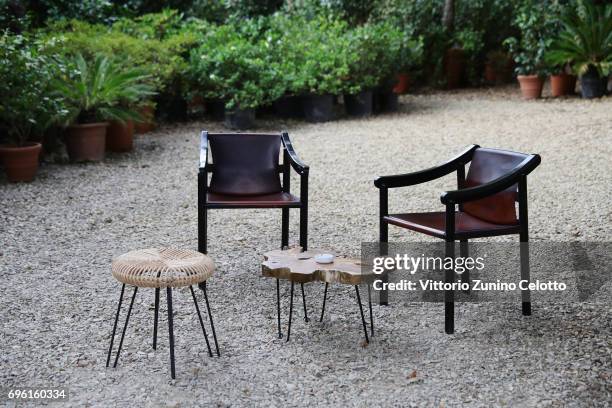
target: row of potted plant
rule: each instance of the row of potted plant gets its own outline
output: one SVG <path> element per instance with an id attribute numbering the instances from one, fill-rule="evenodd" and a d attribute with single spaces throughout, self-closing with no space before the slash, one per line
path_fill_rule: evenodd
<path id="1" fill-rule="evenodd" d="M 64 128 L 66 148 L 70 159 L 74 161 L 101 160 L 106 149 L 122 151 L 131 149 L 133 126 L 133 120 L 142 120 L 139 110 L 140 103 L 154 94 L 153 88 L 147 81 L 149 76 L 138 69 L 120 66 L 101 55 L 87 61 L 81 54 L 67 58 L 46 55 L 40 42 L 30 40 L 23 36 L 5 33 L 0 37 L 1 53 L 0 75 L 3 79 L 0 83 L 0 129 L 8 143 L 0 146 L 0 156 L 10 181 L 31 181 L 35 176 L 42 147 L 40 142 L 46 130 L 53 126 Z M 107 128 L 110 132 L 107 140 Z"/>
<path id="2" fill-rule="evenodd" d="M 579 6 L 566 8 L 556 22 L 560 26 L 552 32 L 538 19 L 538 15 L 547 11 L 530 8 L 517 15 L 516 23 L 521 30 L 521 36 L 508 38 L 505 42 L 514 57 L 518 79 L 523 95 L 527 100 L 541 97 L 545 76 L 550 74 L 552 95 L 556 97 L 574 93 L 577 77 L 580 77 L 580 87 L 583 98 L 595 98 L 603 96 L 607 90 L 608 77 L 612 71 L 612 4 L 595 6 L 591 1 L 583 1 Z"/>
<path id="3" fill-rule="evenodd" d="M 327 121 L 334 117 L 334 97 L 343 94 L 347 113 L 356 116 L 371 115 L 377 101 L 385 101 L 383 94 L 390 98 L 398 98 L 392 91 L 400 68 L 410 65 L 405 61 L 418 53 L 420 43 L 405 38 L 401 32 L 387 24 L 366 24 L 352 29 L 342 20 L 322 16 L 312 19 L 292 17 L 280 14 L 267 19 L 263 30 L 236 29 L 234 25 L 222 25 L 208 30 L 199 46 L 190 52 L 189 80 L 193 85 L 192 91 L 201 93 L 211 106 L 217 100 L 226 111 L 226 125 L 235 128 L 247 128 L 252 126 L 256 108 L 272 103 L 281 116 L 302 116 L 313 122 Z"/>

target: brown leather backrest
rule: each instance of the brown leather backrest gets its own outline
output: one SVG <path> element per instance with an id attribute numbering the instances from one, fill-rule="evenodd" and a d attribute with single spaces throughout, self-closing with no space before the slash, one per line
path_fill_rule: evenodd
<path id="1" fill-rule="evenodd" d="M 510 172 L 525 159 L 528 155 L 511 151 L 482 148 L 478 148 L 474 153 L 466 179 L 466 183 L 465 188 L 474 187 L 489 182 Z M 465 203 L 463 205 L 463 211 L 469 214 L 486 221 L 498 224 L 513 224 L 517 222 L 517 217 L 515 208 L 515 204 L 517 195 L 517 185 L 513 185 L 507 189 L 490 197 Z"/>
<path id="2" fill-rule="evenodd" d="M 212 192 L 220 194 L 241 195 L 255 195 L 276 193 L 281 191 L 280 178 L 278 169 L 281 140 L 280 135 L 260 134 L 209 134 L 209 140 L 214 168 L 209 189 Z"/>

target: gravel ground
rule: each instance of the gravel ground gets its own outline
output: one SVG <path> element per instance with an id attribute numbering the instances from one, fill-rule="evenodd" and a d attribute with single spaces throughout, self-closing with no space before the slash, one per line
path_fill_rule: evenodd
<path id="1" fill-rule="evenodd" d="M 185 125 L 167 126 L 137 139 L 134 153 L 110 156 L 104 163 L 81 165 L 43 165 L 34 183 L 13 185 L 0 178 L 0 273 L 1 361 L 0 381 L 3 386 L 68 386 L 71 406 L 437 406 L 610 406 L 612 387 L 612 285 L 606 284 L 589 303 L 534 304 L 534 316 L 524 318 L 517 304 L 462 304 L 457 307 L 456 334 L 444 335 L 442 304 L 373 306 L 378 332 L 369 347 L 361 347 L 361 328 L 351 287 L 330 286 L 326 320 L 303 323 L 301 306 L 297 308 L 290 343 L 276 339 L 274 281 L 260 277 L 261 253 L 280 242 L 280 210 L 213 211 L 209 217 L 210 253 L 219 269 L 208 285 L 221 349 L 221 358 L 208 358 L 188 291 L 182 289 L 174 295 L 177 381 L 169 380 L 165 305 L 162 301 L 158 351 L 151 350 L 153 290 L 139 291 L 118 368 L 105 370 L 106 353 L 120 286 L 110 275 L 110 259 L 131 249 L 155 246 L 196 247 L 196 179 L 199 129 L 222 130 L 219 123 L 193 122 Z M 530 230 L 533 240 L 607 241 L 611 235 L 610 187 L 612 183 L 612 99 L 588 102 L 578 99 L 522 101 L 514 87 L 498 90 L 474 90 L 403 97 L 401 112 L 365 120 L 344 120 L 323 124 L 273 121 L 261 123 L 260 131 L 288 129 L 299 154 L 311 167 L 310 247 L 327 247 L 345 255 L 358 255 L 361 242 L 377 239 L 377 193 L 371 181 L 378 175 L 416 170 L 439 162 L 471 143 L 542 154 L 543 163 L 530 178 Z M 439 192 L 452 187 L 453 179 L 447 178 L 433 184 L 392 192 L 390 207 L 405 210 L 439 210 Z M 318 315 L 323 292 L 320 283 L 306 286 L 310 316 Z M 390 240 L 416 241 L 424 237 L 392 227 Z M 297 243 L 297 212 L 292 212 L 291 239 Z M 288 308 L 288 286 L 284 285 L 285 313 Z"/>

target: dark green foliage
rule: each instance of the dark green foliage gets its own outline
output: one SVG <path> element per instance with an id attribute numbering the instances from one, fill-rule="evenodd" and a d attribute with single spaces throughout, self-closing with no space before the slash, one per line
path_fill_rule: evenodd
<path id="1" fill-rule="evenodd" d="M 6 32 L 0 36 L 0 127 L 13 144 L 20 145 L 33 138 L 40 138 L 45 130 L 51 125 L 57 116 L 66 113 L 62 98 L 53 93 L 52 82 L 53 78 L 60 75 L 65 67 L 39 52 L 39 45 L 31 40 L 21 35 L 13 35 Z"/>
<path id="2" fill-rule="evenodd" d="M 597 6 L 586 0 L 580 8 L 570 9 L 566 12 L 561 21 L 563 28 L 558 37 L 551 45 L 547 57 L 547 61 L 556 66 L 571 65 L 574 72 L 580 76 L 591 70 L 596 70 L 599 75 L 603 77 L 609 75 L 612 70 L 612 4 Z"/>

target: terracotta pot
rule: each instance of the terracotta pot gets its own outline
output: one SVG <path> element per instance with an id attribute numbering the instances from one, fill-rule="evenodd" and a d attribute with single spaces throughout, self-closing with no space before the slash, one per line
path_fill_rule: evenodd
<path id="1" fill-rule="evenodd" d="M 523 97 L 526 99 L 536 99 L 541 97 L 544 80 L 537 75 L 518 75 L 517 79 L 518 79 Z"/>
<path id="2" fill-rule="evenodd" d="M 447 84 L 447 88 L 451 89 L 456 88 L 462 85 L 464 76 L 465 66 L 465 54 L 463 50 L 459 48 L 452 48 L 446 51 L 445 66 Z"/>
<path id="3" fill-rule="evenodd" d="M 496 83 L 497 81 L 497 73 L 495 68 L 493 64 L 491 63 L 486 63 L 485 66 L 484 77 L 486 82 L 491 83 Z"/>
<path id="4" fill-rule="evenodd" d="M 140 108 L 140 113 L 145 120 L 142 122 L 135 122 L 135 132 L 139 134 L 146 133 L 151 131 L 155 129 L 155 124 L 154 120 L 155 116 L 155 109 L 151 106 L 147 105 Z"/>
<path id="5" fill-rule="evenodd" d="M 42 146 L 40 143 L 28 143 L 21 147 L 16 146 L 4 145 L 0 146 L 0 157 L 10 182 L 29 182 L 33 180 L 39 167 L 39 161 L 38 161 Z"/>
<path id="6" fill-rule="evenodd" d="M 134 123 L 132 120 L 124 122 L 110 122 L 110 123 L 107 129 L 106 138 L 106 150 L 114 152 L 125 152 L 133 150 Z"/>
<path id="7" fill-rule="evenodd" d="M 410 85 L 411 81 L 410 80 L 410 75 L 407 73 L 400 73 L 397 78 L 397 83 L 393 89 L 393 92 L 397 94 L 405 94 L 408 92 Z"/>
<path id="8" fill-rule="evenodd" d="M 72 162 L 91 161 L 99 161 L 104 158 L 106 139 L 106 134 L 108 123 L 104 122 L 98 122 L 100 123 L 80 124 L 71 126 L 66 129 L 65 140 L 69 158 Z"/>
<path id="9" fill-rule="evenodd" d="M 575 93 L 574 92 L 576 80 L 575 76 L 563 73 L 556 75 L 551 75 L 550 79 L 551 83 L 551 93 L 553 97 L 557 97 Z"/>

